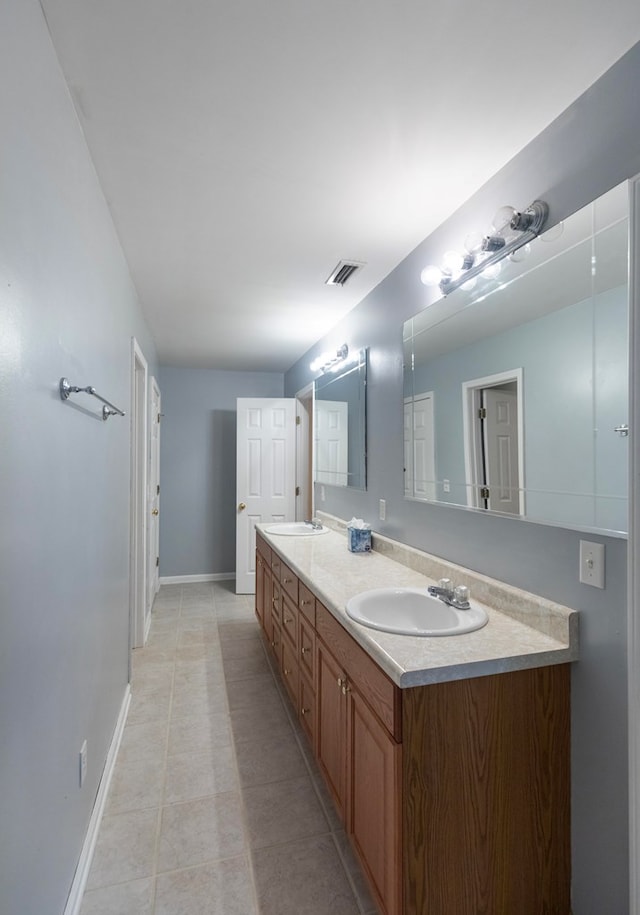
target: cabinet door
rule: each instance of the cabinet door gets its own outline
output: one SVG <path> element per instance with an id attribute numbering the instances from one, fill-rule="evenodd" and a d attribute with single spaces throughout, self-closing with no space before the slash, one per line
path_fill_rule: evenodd
<path id="1" fill-rule="evenodd" d="M 281 661 L 281 669 L 284 683 L 287 688 L 294 707 L 297 712 L 298 700 L 299 675 L 298 668 L 298 660 L 296 650 L 285 634 L 285 630 L 283 630 Z"/>
<path id="2" fill-rule="evenodd" d="M 317 756 L 319 764 L 337 807 L 341 819 L 345 821 L 346 803 L 346 775 L 347 703 L 340 687 L 346 678 L 325 646 L 318 639 L 317 646 L 317 720 Z"/>
<path id="3" fill-rule="evenodd" d="M 307 679 L 302 670 L 300 670 L 299 681 L 299 719 L 303 729 L 307 735 L 314 752 L 316 747 L 316 726 L 315 722 L 316 718 L 316 696 L 314 688 Z"/>
<path id="4" fill-rule="evenodd" d="M 402 858 L 401 847 L 401 745 L 395 742 L 364 700 L 354 688 L 348 692 L 349 700 L 349 715 L 348 720 L 349 796 L 347 829 L 385 915 L 398 915 L 401 911 L 402 890 L 401 871 Z"/>
<path id="5" fill-rule="evenodd" d="M 260 552 L 256 552 L 256 574 L 255 597 L 255 612 L 262 628 L 264 629 L 265 578 L 265 573 L 264 560 Z"/>

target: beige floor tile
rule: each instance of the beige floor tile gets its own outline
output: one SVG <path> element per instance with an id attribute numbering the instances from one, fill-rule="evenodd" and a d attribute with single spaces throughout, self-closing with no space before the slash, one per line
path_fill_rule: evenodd
<path id="1" fill-rule="evenodd" d="M 359 915 L 359 908 L 331 836 L 324 835 L 268 848 L 256 849 L 252 854 L 260 915 L 338 915 Z"/>
<path id="2" fill-rule="evenodd" d="M 282 703 L 271 672 L 265 674 L 234 682 L 228 690 L 229 707 L 232 712 L 240 708 L 250 707 L 255 709 L 272 707 L 276 701 Z"/>
<path id="3" fill-rule="evenodd" d="M 230 618 L 220 619 L 219 615 L 218 630 L 221 641 L 232 639 L 251 638 L 255 638 L 258 632 L 257 622 L 250 618 L 238 619 Z"/>
<path id="4" fill-rule="evenodd" d="M 272 737 L 278 737 L 284 741 L 291 738 L 292 732 L 289 718 L 279 697 L 274 694 L 269 702 L 261 702 L 256 706 L 249 705 L 232 710 L 230 718 L 233 741 L 236 746 L 247 741 L 258 744 Z"/>
<path id="5" fill-rule="evenodd" d="M 209 663 L 214 666 L 220 665 L 221 661 L 221 654 L 218 640 L 206 640 L 195 641 L 188 644 L 183 644 L 175 649 L 175 659 L 177 664 L 188 662 L 198 662 Z"/>
<path id="6" fill-rule="evenodd" d="M 241 857 L 169 873 L 160 876 L 157 881 L 157 889 L 155 915 L 257 915 L 255 904 L 251 875 L 245 858 Z"/>
<path id="7" fill-rule="evenodd" d="M 208 687 L 183 687 L 174 691 L 171 710 L 171 721 L 184 717 L 205 716 L 216 714 L 228 714 L 227 697 L 223 682 L 215 682 Z"/>
<path id="8" fill-rule="evenodd" d="M 261 637 L 257 635 L 254 637 L 221 641 L 221 652 L 224 662 L 231 659 L 260 658 L 265 658 L 265 651 Z"/>
<path id="9" fill-rule="evenodd" d="M 135 915 L 153 915 L 154 883 L 154 878 L 145 878 L 94 890 L 87 891 L 84 895 L 79 915 Z"/>
<path id="10" fill-rule="evenodd" d="M 172 692 L 172 675 L 154 688 L 145 684 L 139 678 L 132 686 L 132 692 L 131 701 L 127 718 L 127 725 L 140 724 L 155 721 L 168 721 Z M 137 686 L 138 682 L 142 682 L 143 686 Z"/>
<path id="11" fill-rule="evenodd" d="M 259 741 L 241 742 L 235 746 L 239 778 L 241 785 L 247 787 L 306 776 L 307 767 L 290 730 L 287 735 L 276 734 Z"/>
<path id="12" fill-rule="evenodd" d="M 224 676 L 230 690 L 233 689 L 236 681 L 249 679 L 249 678 L 266 674 L 270 674 L 270 669 L 262 648 L 259 645 L 260 652 L 236 658 L 223 655 Z M 245 641 L 249 642 L 251 640 L 237 640 L 232 643 L 226 644 L 234 644 Z"/>
<path id="13" fill-rule="evenodd" d="M 219 644 L 219 639 L 217 627 L 217 623 L 197 618 L 197 619 L 187 621 L 187 625 L 181 626 L 178 631 L 178 643 L 180 647 L 205 644 L 210 643 Z"/>
<path id="14" fill-rule="evenodd" d="M 106 814 L 114 814 L 147 808 L 157 808 L 161 806 L 164 781 L 165 761 L 164 754 L 155 758 L 148 758 L 140 760 L 130 760 L 118 759 L 114 770 L 106 807 Z"/>
<path id="15" fill-rule="evenodd" d="M 308 776 L 246 788 L 242 791 L 249 834 L 249 840 L 251 848 L 261 848 L 329 832 L 329 826 L 308 777 Z"/>
<path id="16" fill-rule="evenodd" d="M 244 854 L 244 832 L 238 793 L 228 793 L 163 807 L 158 850 L 158 873 L 237 856 Z"/>
<path id="17" fill-rule="evenodd" d="M 118 756 L 118 761 L 125 761 L 129 762 L 135 760 L 164 758 L 166 752 L 168 729 L 168 722 L 163 720 L 153 720 L 142 723 L 126 725 L 124 729 Z"/>
<path id="18" fill-rule="evenodd" d="M 231 746 L 215 746 L 209 752 L 196 754 L 190 753 L 171 756 L 167 759 L 164 804 L 176 803 L 194 799 L 238 790 L 238 783 L 234 751 Z"/>
<path id="19" fill-rule="evenodd" d="M 154 860 L 159 814 L 159 809 L 147 809 L 112 815 L 105 815 L 102 819 L 93 860 L 87 882 L 87 889 L 92 889 L 152 876 L 154 872 Z"/>
<path id="20" fill-rule="evenodd" d="M 169 729 L 168 754 L 170 756 L 188 753 L 204 753 L 209 752 L 218 747 L 231 746 L 231 731 L 228 716 L 222 712 L 204 716 L 195 716 L 172 719 Z"/>

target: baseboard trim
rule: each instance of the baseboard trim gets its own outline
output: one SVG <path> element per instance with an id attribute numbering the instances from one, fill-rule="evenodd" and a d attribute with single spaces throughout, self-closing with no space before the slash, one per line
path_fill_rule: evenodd
<path id="1" fill-rule="evenodd" d="M 97 840 L 99 828 L 105 806 L 109 788 L 128 713 L 131 700 L 130 684 L 127 684 L 115 729 L 111 742 L 82 849 L 63 915 L 79 915 L 88 876 Z"/>
<path id="2" fill-rule="evenodd" d="M 161 576 L 159 580 L 161 585 L 166 584 L 180 584 L 221 581 L 235 580 L 235 572 L 220 573 L 174 576 Z"/>

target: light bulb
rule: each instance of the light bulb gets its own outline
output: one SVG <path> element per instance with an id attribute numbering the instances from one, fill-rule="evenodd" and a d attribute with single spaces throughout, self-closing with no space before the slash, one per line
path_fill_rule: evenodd
<path id="1" fill-rule="evenodd" d="M 509 254 L 508 257 L 509 260 L 514 263 L 520 263 L 524 261 L 529 255 L 531 251 L 531 247 L 528 243 Z"/>
<path id="2" fill-rule="evenodd" d="M 480 250 L 484 235 L 478 231 L 472 231 L 465 237 L 464 246 L 467 252 L 474 253 Z"/>
<path id="3" fill-rule="evenodd" d="M 454 250 L 445 251 L 443 258 L 443 266 L 446 271 L 453 276 L 457 275 L 461 272 L 463 263 L 463 256 L 458 252 Z"/>
<path id="4" fill-rule="evenodd" d="M 488 265 L 482 272 L 482 276 L 489 279 L 493 279 L 497 277 L 500 273 L 502 264 L 499 262 L 492 264 Z"/>
<path id="5" fill-rule="evenodd" d="M 499 233 L 508 228 L 515 212 L 514 208 L 510 206 L 502 206 L 493 217 L 492 226 L 495 231 Z"/>
<path id="6" fill-rule="evenodd" d="M 425 286 L 432 287 L 438 286 L 442 277 L 442 271 L 437 267 L 433 265 L 429 265 L 422 270 L 420 277 L 422 282 Z"/>

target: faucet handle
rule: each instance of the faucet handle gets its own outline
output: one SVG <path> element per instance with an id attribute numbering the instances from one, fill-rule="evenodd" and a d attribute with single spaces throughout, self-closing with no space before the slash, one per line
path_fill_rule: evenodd
<path id="1" fill-rule="evenodd" d="M 468 587 L 463 585 L 458 585 L 454 590 L 454 598 L 457 604 L 468 604 L 470 596 L 470 591 Z"/>
<path id="2" fill-rule="evenodd" d="M 438 587 L 444 591 L 452 592 L 452 583 L 451 579 L 447 578 L 441 578 L 438 583 Z"/>

